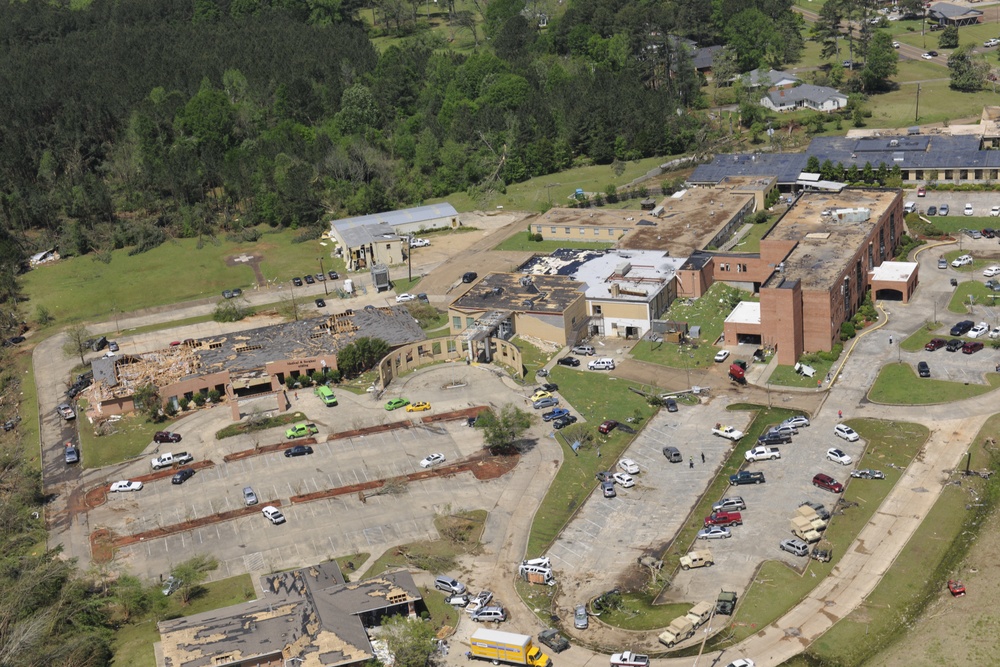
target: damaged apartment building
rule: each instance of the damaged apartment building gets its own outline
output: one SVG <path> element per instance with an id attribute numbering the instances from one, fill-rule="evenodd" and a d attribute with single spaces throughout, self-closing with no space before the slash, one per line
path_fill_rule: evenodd
<path id="1" fill-rule="evenodd" d="M 407 309 L 402 306 L 376 308 L 368 306 L 361 310 L 350 310 L 320 318 L 313 318 L 199 339 L 189 339 L 164 349 L 138 354 L 120 354 L 93 360 L 94 382 L 88 397 L 97 412 L 98 419 L 134 410 L 133 394 L 139 387 L 154 384 L 164 404 L 206 392 L 217 391 L 230 403 L 234 420 L 240 419 L 242 404 L 265 399 L 264 409 L 286 410 L 290 406 L 283 390 L 286 378 L 337 368 L 337 352 L 361 337 L 382 338 L 391 348 L 425 339 L 424 333 Z"/>

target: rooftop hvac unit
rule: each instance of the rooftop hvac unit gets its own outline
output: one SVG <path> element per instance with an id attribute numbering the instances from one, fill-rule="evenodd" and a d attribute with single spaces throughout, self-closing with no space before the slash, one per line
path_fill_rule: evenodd
<path id="1" fill-rule="evenodd" d="M 529 309 L 534 307 L 534 300 L 530 299 L 525 299 L 527 300 L 522 301 L 522 306 L 525 308 L 529 308 Z"/>
<path id="2" fill-rule="evenodd" d="M 495 296 L 497 296 L 501 295 L 503 291 L 502 287 L 496 286 L 498 287 L 493 287 L 491 290 L 491 294 Z"/>
<path id="3" fill-rule="evenodd" d="M 524 287 L 527 287 L 531 285 L 533 281 L 532 277 L 529 275 L 524 275 L 519 280 L 519 284 Z"/>

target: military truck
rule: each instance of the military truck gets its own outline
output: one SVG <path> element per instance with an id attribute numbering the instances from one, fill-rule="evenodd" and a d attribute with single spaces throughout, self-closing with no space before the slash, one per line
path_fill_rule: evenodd
<path id="1" fill-rule="evenodd" d="M 826 529 L 828 522 L 821 518 L 813 508 L 807 505 L 802 505 L 796 509 L 797 514 L 807 519 L 816 531 L 822 531 Z"/>
<path id="2" fill-rule="evenodd" d="M 687 616 L 682 616 L 674 619 L 666 630 L 658 636 L 659 642 L 670 648 L 694 635 L 696 627 Z"/>
<path id="3" fill-rule="evenodd" d="M 817 542 L 821 539 L 820 534 L 816 531 L 811 523 L 806 518 L 799 515 L 794 515 L 790 521 L 791 532 L 801 539 L 810 544 Z"/>
<path id="4" fill-rule="evenodd" d="M 722 590 L 717 598 L 715 614 L 731 616 L 734 611 L 738 601 L 738 596 L 737 592 L 733 592 Z"/>
<path id="5" fill-rule="evenodd" d="M 707 601 L 703 601 L 696 604 L 685 616 L 693 623 L 696 628 L 708 621 L 711 617 L 716 605 Z"/>
<path id="6" fill-rule="evenodd" d="M 706 549 L 692 551 L 680 558 L 680 565 L 683 570 L 687 570 L 692 568 L 709 567 L 714 564 L 714 560 L 711 551 Z"/>

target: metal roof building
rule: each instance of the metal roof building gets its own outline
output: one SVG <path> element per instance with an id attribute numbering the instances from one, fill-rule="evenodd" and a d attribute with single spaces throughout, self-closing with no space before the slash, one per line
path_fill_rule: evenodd
<path id="1" fill-rule="evenodd" d="M 331 233 L 339 242 L 344 242 L 343 237 L 345 230 L 372 225 L 386 224 L 392 227 L 397 234 L 403 235 L 416 233 L 422 230 L 458 227 L 461 223 L 458 218 L 458 214 L 454 207 L 447 203 L 441 203 L 405 209 L 336 220 L 331 221 Z"/>

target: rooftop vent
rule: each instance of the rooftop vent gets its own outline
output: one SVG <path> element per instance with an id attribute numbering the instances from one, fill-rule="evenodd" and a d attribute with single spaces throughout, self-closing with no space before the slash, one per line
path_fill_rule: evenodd
<path id="1" fill-rule="evenodd" d="M 527 287 L 531 285 L 533 281 L 532 277 L 529 275 L 524 275 L 519 280 L 519 284 L 523 287 Z"/>

